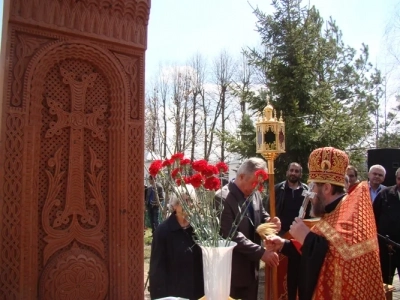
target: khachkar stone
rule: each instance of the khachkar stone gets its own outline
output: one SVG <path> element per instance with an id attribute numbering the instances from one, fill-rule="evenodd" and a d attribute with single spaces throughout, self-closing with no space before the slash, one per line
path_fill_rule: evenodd
<path id="1" fill-rule="evenodd" d="M 143 205 L 144 55 L 146 48 L 150 0 L 6 0 L 3 20 L 5 55 L 0 63 L 6 62 L 4 74 L 0 130 L 0 299 L 143 299 Z"/>

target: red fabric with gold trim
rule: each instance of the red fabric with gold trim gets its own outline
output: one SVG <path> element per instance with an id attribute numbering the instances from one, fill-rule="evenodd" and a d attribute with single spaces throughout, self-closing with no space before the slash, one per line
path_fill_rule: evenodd
<path id="1" fill-rule="evenodd" d="M 328 239 L 329 245 L 329 249 L 322 267 L 315 291 L 313 299 L 323 300 L 340 299 L 376 299 L 374 300 L 386 299 L 382 279 L 378 250 L 377 233 L 369 192 L 368 183 L 362 181 L 350 195 L 345 196 L 333 212 L 325 215 L 318 224 L 313 227 L 312 231 Z"/>
<path id="2" fill-rule="evenodd" d="M 346 171 L 349 161 L 347 154 L 343 151 L 332 147 L 323 147 L 315 150 L 310 154 L 308 164 L 309 171 L 309 175 L 308 182 L 330 183 L 344 187 L 345 183 L 345 177 Z"/>

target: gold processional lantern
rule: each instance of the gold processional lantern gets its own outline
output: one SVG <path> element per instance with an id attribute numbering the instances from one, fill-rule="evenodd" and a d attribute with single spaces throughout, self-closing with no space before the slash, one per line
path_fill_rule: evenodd
<path id="1" fill-rule="evenodd" d="M 256 141 L 257 153 L 260 153 L 266 160 L 270 160 L 271 156 L 275 159 L 280 153 L 285 153 L 285 124 L 282 117 L 282 111 L 278 120 L 276 112 L 272 106 L 268 102 L 267 106 L 264 108 L 263 113 L 260 117 L 256 123 Z"/>
<path id="2" fill-rule="evenodd" d="M 278 120 L 278 118 L 275 110 L 268 102 L 261 115 L 256 123 L 256 152 L 261 154 L 266 159 L 268 164 L 269 184 L 270 214 L 271 218 L 276 216 L 275 203 L 274 174 L 274 162 L 278 155 L 285 152 L 285 124 L 282 117 L 282 111 Z M 265 274 L 266 278 L 265 283 L 265 299 L 278 299 L 277 268 L 271 268 L 265 267 Z"/>

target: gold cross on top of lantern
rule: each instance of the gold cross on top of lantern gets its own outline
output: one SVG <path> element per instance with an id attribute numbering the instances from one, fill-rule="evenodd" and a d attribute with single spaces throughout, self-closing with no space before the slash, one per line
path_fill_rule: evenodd
<path id="1" fill-rule="evenodd" d="M 261 154 L 266 152 L 279 154 L 285 152 L 285 124 L 282 117 L 282 110 L 278 119 L 275 109 L 272 106 L 268 100 L 267 105 L 264 109 L 262 114 L 256 123 L 256 152 Z"/>

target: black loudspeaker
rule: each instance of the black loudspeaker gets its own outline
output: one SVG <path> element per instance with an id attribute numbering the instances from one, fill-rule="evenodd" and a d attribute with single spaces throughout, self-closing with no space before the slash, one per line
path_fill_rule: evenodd
<path id="1" fill-rule="evenodd" d="M 368 170 L 373 165 L 379 164 L 383 166 L 386 170 L 386 175 L 384 180 L 383 185 L 388 186 L 392 186 L 396 184 L 395 173 L 398 168 L 400 168 L 400 149 L 380 148 L 382 149 L 371 149 L 367 151 L 368 157 L 367 159 L 368 163 Z"/>

